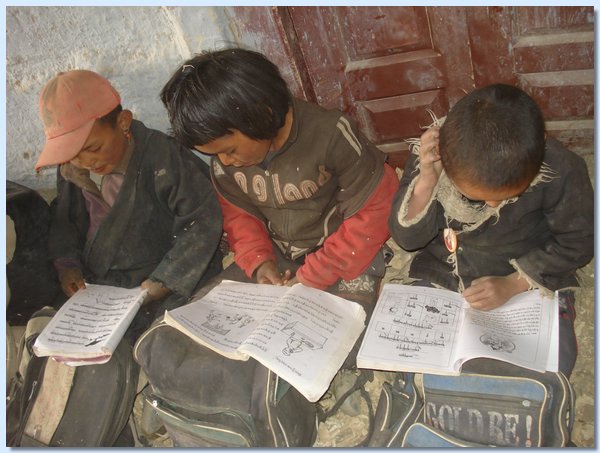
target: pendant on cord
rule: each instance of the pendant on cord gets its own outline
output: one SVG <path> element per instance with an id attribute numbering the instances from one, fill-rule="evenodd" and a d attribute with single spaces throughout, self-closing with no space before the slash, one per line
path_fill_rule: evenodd
<path id="1" fill-rule="evenodd" d="M 443 232 L 443 236 L 445 244 L 450 253 L 454 253 L 456 251 L 457 247 L 457 236 L 455 232 L 451 229 L 449 228 L 445 228 Z"/>

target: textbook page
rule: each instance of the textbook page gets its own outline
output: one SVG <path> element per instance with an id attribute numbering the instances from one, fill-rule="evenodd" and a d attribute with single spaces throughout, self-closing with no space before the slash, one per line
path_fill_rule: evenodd
<path id="1" fill-rule="evenodd" d="M 78 290 L 57 312 L 35 341 L 33 349 L 36 356 L 52 356 L 63 362 L 73 365 L 96 364 L 108 361 L 139 309 L 147 291 L 141 291 L 140 287 L 129 289 L 105 285 L 99 285 L 86 283 L 86 288 Z"/>
<path id="2" fill-rule="evenodd" d="M 249 356 L 237 350 L 241 344 L 257 326 L 289 288 L 284 286 L 236 282 L 224 280 L 202 298 L 175 309 L 165 312 L 164 320 L 168 324 L 189 336 L 199 343 L 229 358 L 239 360 L 248 360 Z"/>
<path id="3" fill-rule="evenodd" d="M 454 369 L 454 365 L 458 342 L 457 336 L 463 321 L 466 302 L 460 294 L 442 289 L 388 283 L 384 285 L 376 305 L 357 357 L 357 367 L 383 370 L 423 372 L 442 374 L 459 374 L 458 370 Z"/>
<path id="4" fill-rule="evenodd" d="M 308 287 L 299 283 L 289 288 L 272 310 L 259 324 L 244 342 L 240 349 L 259 361 L 293 386 L 311 402 L 317 401 L 327 390 L 335 375 L 342 365 L 364 327 L 366 316 L 364 309 L 358 304 L 323 291 Z"/>
<path id="5" fill-rule="evenodd" d="M 548 357 L 548 362 L 546 366 L 546 371 L 557 372 L 559 369 L 559 310 L 557 309 L 554 313 L 554 318 L 551 322 L 551 337 L 549 350 Z M 559 297 L 557 292 L 555 297 Z"/>
<path id="6" fill-rule="evenodd" d="M 459 346 L 461 362 L 477 357 L 487 357 L 510 362 L 523 367 L 542 372 L 546 371 L 549 361 L 549 355 L 556 356 L 558 343 L 554 342 L 554 352 L 551 348 L 554 325 L 558 328 L 558 301 L 556 297 L 549 298 L 543 297 L 537 289 L 516 295 L 502 306 L 490 311 L 482 311 L 471 309 L 466 311 L 465 318 L 461 331 L 461 338 Z"/>

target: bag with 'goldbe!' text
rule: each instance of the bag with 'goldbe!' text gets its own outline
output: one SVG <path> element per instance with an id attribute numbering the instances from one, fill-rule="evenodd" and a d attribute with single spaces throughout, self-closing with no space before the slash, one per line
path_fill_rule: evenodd
<path id="1" fill-rule="evenodd" d="M 537 372 L 508 363 L 491 359 L 477 358 L 466 363 L 460 376 L 423 375 L 422 391 L 424 406 L 423 423 L 461 440 L 502 447 L 563 447 L 569 444 L 574 418 L 574 408 L 575 398 L 572 386 L 561 372 Z"/>
<path id="2" fill-rule="evenodd" d="M 369 446 L 378 447 L 399 447 L 403 446 L 424 447 L 459 446 L 538 447 L 555 447 L 572 446 L 570 439 L 574 418 L 575 395 L 572 385 L 561 372 L 538 372 L 497 360 L 478 358 L 466 362 L 460 376 L 450 376 L 427 374 L 399 373 L 392 384 L 384 383 L 375 419 L 375 424 Z"/>

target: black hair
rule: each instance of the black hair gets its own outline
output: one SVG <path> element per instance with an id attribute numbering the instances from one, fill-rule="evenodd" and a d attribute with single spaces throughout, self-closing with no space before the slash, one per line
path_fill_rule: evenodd
<path id="1" fill-rule="evenodd" d="M 198 145 L 203 145 L 231 133 L 234 128 L 253 139 L 273 139 L 283 125 L 292 99 L 289 89 L 276 66 L 260 53 L 239 48 L 231 48 L 218 51 L 208 52 L 194 56 L 177 69 L 161 91 L 160 97 L 167 110 L 171 124 L 171 132 L 178 141 L 191 148 Z"/>
<path id="2" fill-rule="evenodd" d="M 516 187 L 524 183 L 530 183 L 539 171 L 543 161 L 545 146 L 545 129 L 543 116 L 540 109 L 532 98 L 522 90 L 513 86 L 502 84 L 493 84 L 473 91 L 456 103 L 449 113 L 440 131 L 439 143 L 442 165 L 450 178 L 465 181 L 492 189 L 502 189 Z"/>
<path id="3" fill-rule="evenodd" d="M 110 125 L 114 129 L 117 125 L 118 115 L 123 109 L 121 104 L 119 104 L 110 112 L 97 120 L 101 122 Z"/>

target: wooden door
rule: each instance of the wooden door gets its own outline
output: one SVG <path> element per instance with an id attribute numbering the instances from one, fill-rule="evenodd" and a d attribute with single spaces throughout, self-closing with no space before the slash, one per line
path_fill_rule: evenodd
<path id="1" fill-rule="evenodd" d="M 548 130 L 569 145 L 585 152 L 593 149 L 593 7 L 488 7 L 332 6 L 312 7 L 233 7 L 239 39 L 267 55 L 279 65 L 294 94 L 329 108 L 337 108 L 352 116 L 367 136 L 389 155 L 390 164 L 402 167 L 407 155 L 406 138 L 419 136 L 423 127 L 432 122 L 428 110 L 442 117 L 454 103 L 472 89 L 496 82 L 515 84 L 526 90 L 540 105 L 546 117 Z"/>

